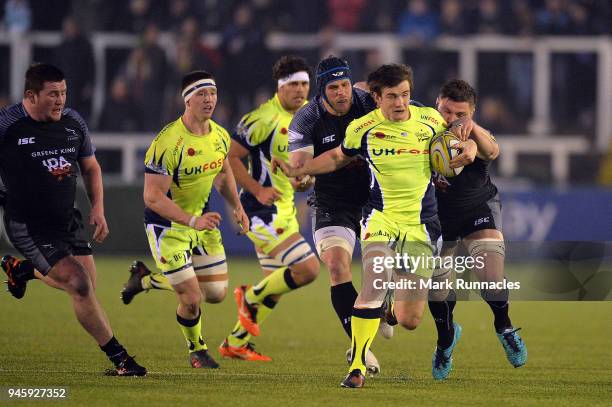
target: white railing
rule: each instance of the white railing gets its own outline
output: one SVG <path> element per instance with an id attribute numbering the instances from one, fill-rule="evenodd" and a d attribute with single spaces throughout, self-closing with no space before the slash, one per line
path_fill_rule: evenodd
<path id="1" fill-rule="evenodd" d="M 479 52 L 531 53 L 534 59 L 533 124 L 529 130 L 533 136 L 550 137 L 551 87 L 550 65 L 552 53 L 595 53 L 597 57 L 596 132 L 595 149 L 602 153 L 606 151 L 612 138 L 612 40 L 608 37 L 552 37 L 518 38 L 493 35 L 481 35 L 462 37 L 440 37 L 432 44 L 428 45 L 428 49 L 449 52 L 457 52 L 459 57 L 459 76 L 477 86 Z M 13 101 L 20 100 L 23 90 L 23 74 L 32 60 L 32 49 L 34 45 L 51 47 L 60 43 L 62 37 L 56 32 L 34 32 L 24 36 L 12 36 L 6 33 L 0 33 L 0 43 L 10 47 L 10 96 Z M 91 35 L 96 65 L 92 128 L 96 126 L 102 110 L 106 93 L 106 50 L 114 48 L 131 48 L 137 44 L 137 35 L 96 32 Z M 401 61 L 402 51 L 413 47 L 400 37 L 392 34 L 337 34 L 330 45 L 337 51 L 379 49 L 386 62 Z M 325 39 L 316 34 L 297 34 L 273 33 L 267 36 L 267 46 L 276 51 L 310 49 L 320 47 Z M 174 39 L 167 33 L 161 36 L 160 42 L 170 57 L 174 51 Z M 213 48 L 219 46 L 220 36 L 216 33 L 209 33 L 202 36 L 203 41 Z M 566 78 L 572 82 L 581 78 Z M 67 63 L 78 63 L 78 61 L 67 61 Z"/>
<path id="2" fill-rule="evenodd" d="M 519 154 L 524 156 L 529 155 L 550 155 L 551 175 L 556 185 L 564 185 L 568 182 L 569 170 L 569 159 L 572 154 L 582 154 L 588 151 L 589 143 L 584 137 L 572 136 L 530 137 L 526 135 L 495 135 L 500 146 L 499 167 L 499 175 L 506 177 L 512 177 L 517 175 Z M 127 184 L 132 184 L 137 182 L 143 171 L 144 165 L 138 153 L 149 146 L 154 136 L 150 134 L 128 134 L 94 133 L 92 137 L 97 150 L 112 150 L 121 152 L 121 174 L 105 174 L 105 179 L 113 183 L 117 182 Z"/>

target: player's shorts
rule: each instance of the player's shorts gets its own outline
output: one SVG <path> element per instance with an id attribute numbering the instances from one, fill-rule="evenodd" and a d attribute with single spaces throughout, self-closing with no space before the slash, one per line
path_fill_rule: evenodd
<path id="1" fill-rule="evenodd" d="M 25 258 L 29 259 L 41 274 L 45 275 L 62 259 L 70 255 L 79 256 L 87 256 L 92 254 L 91 244 L 80 236 L 84 229 L 81 212 L 75 208 L 69 225 L 64 229 L 36 227 L 37 228 L 28 227 L 28 224 L 9 219 L 5 214 L 4 221 L 7 235 L 13 245 Z"/>
<path id="2" fill-rule="evenodd" d="M 295 216 L 279 216 L 275 213 L 263 212 L 256 212 L 248 214 L 250 219 L 250 229 L 247 235 L 254 245 L 266 254 L 268 254 L 292 235 L 299 232 L 299 224 Z"/>
<path id="3" fill-rule="evenodd" d="M 221 261 L 225 262 L 225 252 L 222 243 L 221 234 L 218 229 L 198 231 L 192 228 L 182 227 L 173 228 L 154 224 L 145 224 L 146 232 L 151 252 L 158 268 L 167 276 L 174 274 L 192 267 L 192 255 L 220 257 Z"/>
<path id="4" fill-rule="evenodd" d="M 473 209 L 468 211 L 454 219 L 441 218 L 442 234 L 444 242 L 453 242 L 459 239 L 462 239 L 474 232 L 486 229 L 494 229 L 502 231 L 501 203 L 499 193 L 492 197 L 492 198 Z"/>
<path id="5" fill-rule="evenodd" d="M 313 238 L 319 257 L 323 251 L 330 247 L 337 246 L 344 248 L 352 255 L 357 236 L 360 234 L 360 230 L 361 208 L 347 209 L 335 209 L 328 206 L 312 206 L 312 228 Z"/>
<path id="6" fill-rule="evenodd" d="M 438 254 L 441 232 L 440 224 L 437 217 L 423 224 L 400 224 L 382 212 L 372 208 L 364 211 L 364 216 L 361 222 L 361 239 L 362 251 L 368 245 L 374 243 L 383 243 L 392 249 L 401 256 L 407 255 L 412 266 L 410 270 L 397 270 L 413 273 L 425 278 L 431 278 L 433 271 L 433 256 Z M 421 260 L 416 261 L 420 256 Z"/>

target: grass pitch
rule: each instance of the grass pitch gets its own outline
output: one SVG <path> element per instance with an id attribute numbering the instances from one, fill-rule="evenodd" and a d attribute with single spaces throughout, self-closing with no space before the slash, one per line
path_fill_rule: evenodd
<path id="1" fill-rule="evenodd" d="M 368 378 L 364 390 L 341 389 L 338 385 L 347 372 L 344 354 L 349 344 L 331 307 L 326 271 L 313 285 L 286 296 L 262 328 L 262 335 L 255 341 L 257 349 L 273 358 L 272 363 L 256 363 L 221 359 L 216 349 L 235 323 L 236 309 L 230 294 L 223 303 L 203 305 L 204 335 L 212 353 L 222 365 L 218 370 L 194 370 L 188 364 L 186 347 L 175 318 L 176 300 L 173 293 L 154 291 L 137 296 L 129 306 L 122 305 L 118 293 L 128 276 L 129 258 L 98 257 L 98 296 L 108 315 L 117 338 L 150 370 L 146 378 L 103 377 L 102 372 L 111 366 L 96 345 L 77 324 L 67 296 L 38 282 L 30 283 L 25 298 L 18 302 L 7 293 L 0 293 L 0 386 L 9 387 L 69 387 L 69 395 L 60 405 L 160 405 L 247 406 L 284 404 L 301 405 L 327 405 L 333 403 L 372 405 L 414 404 L 419 405 L 609 405 L 612 395 L 612 302 L 516 302 L 511 304 L 511 317 L 528 346 L 529 358 L 526 366 L 513 370 L 493 332 L 491 312 L 483 301 L 460 302 L 455 309 L 455 318 L 465 329 L 454 355 L 454 369 L 448 381 L 436 382 L 431 378 L 431 358 L 435 340 L 435 326 L 427 310 L 421 326 L 413 333 L 397 328 L 393 340 L 376 337 L 373 348 L 381 364 L 382 372 L 377 378 Z M 257 281 L 261 275 L 255 261 L 230 258 L 230 290 L 240 283 Z M 18 404 L 37 404 L 41 401 L 28 400 Z"/>

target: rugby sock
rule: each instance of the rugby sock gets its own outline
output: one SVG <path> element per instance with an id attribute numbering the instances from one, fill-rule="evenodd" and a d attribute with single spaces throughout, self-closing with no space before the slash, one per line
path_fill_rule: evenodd
<path id="1" fill-rule="evenodd" d="M 230 335 L 227 337 L 229 346 L 238 347 L 245 345 L 250 340 L 251 336 L 243 327 L 238 320 L 235 326 Z M 278 302 L 273 301 L 270 297 L 266 297 L 258 307 L 257 314 L 256 318 L 258 325 L 261 325 L 267 318 L 271 313 Z"/>
<path id="2" fill-rule="evenodd" d="M 100 349 L 105 352 L 110 361 L 117 367 L 125 357 L 127 355 L 127 351 L 125 349 L 117 340 L 114 336 L 104 345 L 100 345 Z"/>
<path id="3" fill-rule="evenodd" d="M 380 323 L 381 307 L 373 309 L 361 309 L 353 308 L 352 317 L 352 355 L 353 355 L 349 372 L 358 369 L 363 373 L 367 372 L 365 364 L 366 355 L 377 332 Z"/>
<path id="4" fill-rule="evenodd" d="M 201 335 L 201 311 L 199 311 L 198 315 L 195 319 L 191 320 L 183 318 L 177 314 L 177 320 L 180 326 L 182 332 L 184 336 L 187 341 L 190 353 L 201 350 L 206 350 L 208 349 Z"/>
<path id="5" fill-rule="evenodd" d="M 447 349 L 452 343 L 454 335 L 453 312 L 456 302 L 456 294 L 454 290 L 450 290 L 447 297 L 444 301 L 429 301 L 428 304 L 436 326 L 438 334 L 437 346 L 441 349 Z"/>
<path id="6" fill-rule="evenodd" d="M 501 333 L 507 329 L 512 328 L 512 324 L 509 317 L 509 303 L 508 301 L 509 293 L 508 289 L 498 291 L 492 290 L 481 290 L 481 296 L 487 303 L 491 309 L 494 315 L 494 325 L 497 333 Z"/>
<path id="7" fill-rule="evenodd" d="M 266 277 L 255 286 L 248 289 L 245 296 L 246 300 L 249 304 L 260 304 L 268 295 L 281 295 L 298 288 L 298 286 L 293 279 L 291 275 L 291 271 L 289 268 L 283 269 L 281 268 Z"/>
<path id="8" fill-rule="evenodd" d="M 353 285 L 352 281 L 342 283 L 331 287 L 331 300 L 335 311 L 347 335 L 351 338 L 351 316 L 354 304 L 358 294 Z"/>
<path id="9" fill-rule="evenodd" d="M 142 288 L 146 290 L 151 289 L 156 289 L 173 291 L 173 289 L 167 278 L 162 274 L 154 274 L 144 276 L 141 280 Z"/>
<path id="10" fill-rule="evenodd" d="M 495 329 L 497 333 L 501 333 L 507 329 L 512 328 L 512 324 L 509 315 L 509 303 L 506 301 L 487 301 L 494 315 L 494 323 Z"/>

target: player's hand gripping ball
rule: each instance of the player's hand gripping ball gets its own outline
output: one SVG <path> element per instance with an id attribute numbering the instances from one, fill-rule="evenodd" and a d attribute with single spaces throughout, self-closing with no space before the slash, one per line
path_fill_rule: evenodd
<path id="1" fill-rule="evenodd" d="M 433 171 L 445 177 L 453 177 L 459 174 L 463 169 L 463 167 L 455 168 L 450 168 L 450 161 L 461 152 L 451 147 L 460 142 L 459 140 L 455 135 L 449 131 L 442 132 L 433 137 L 430 143 L 430 162 Z"/>

